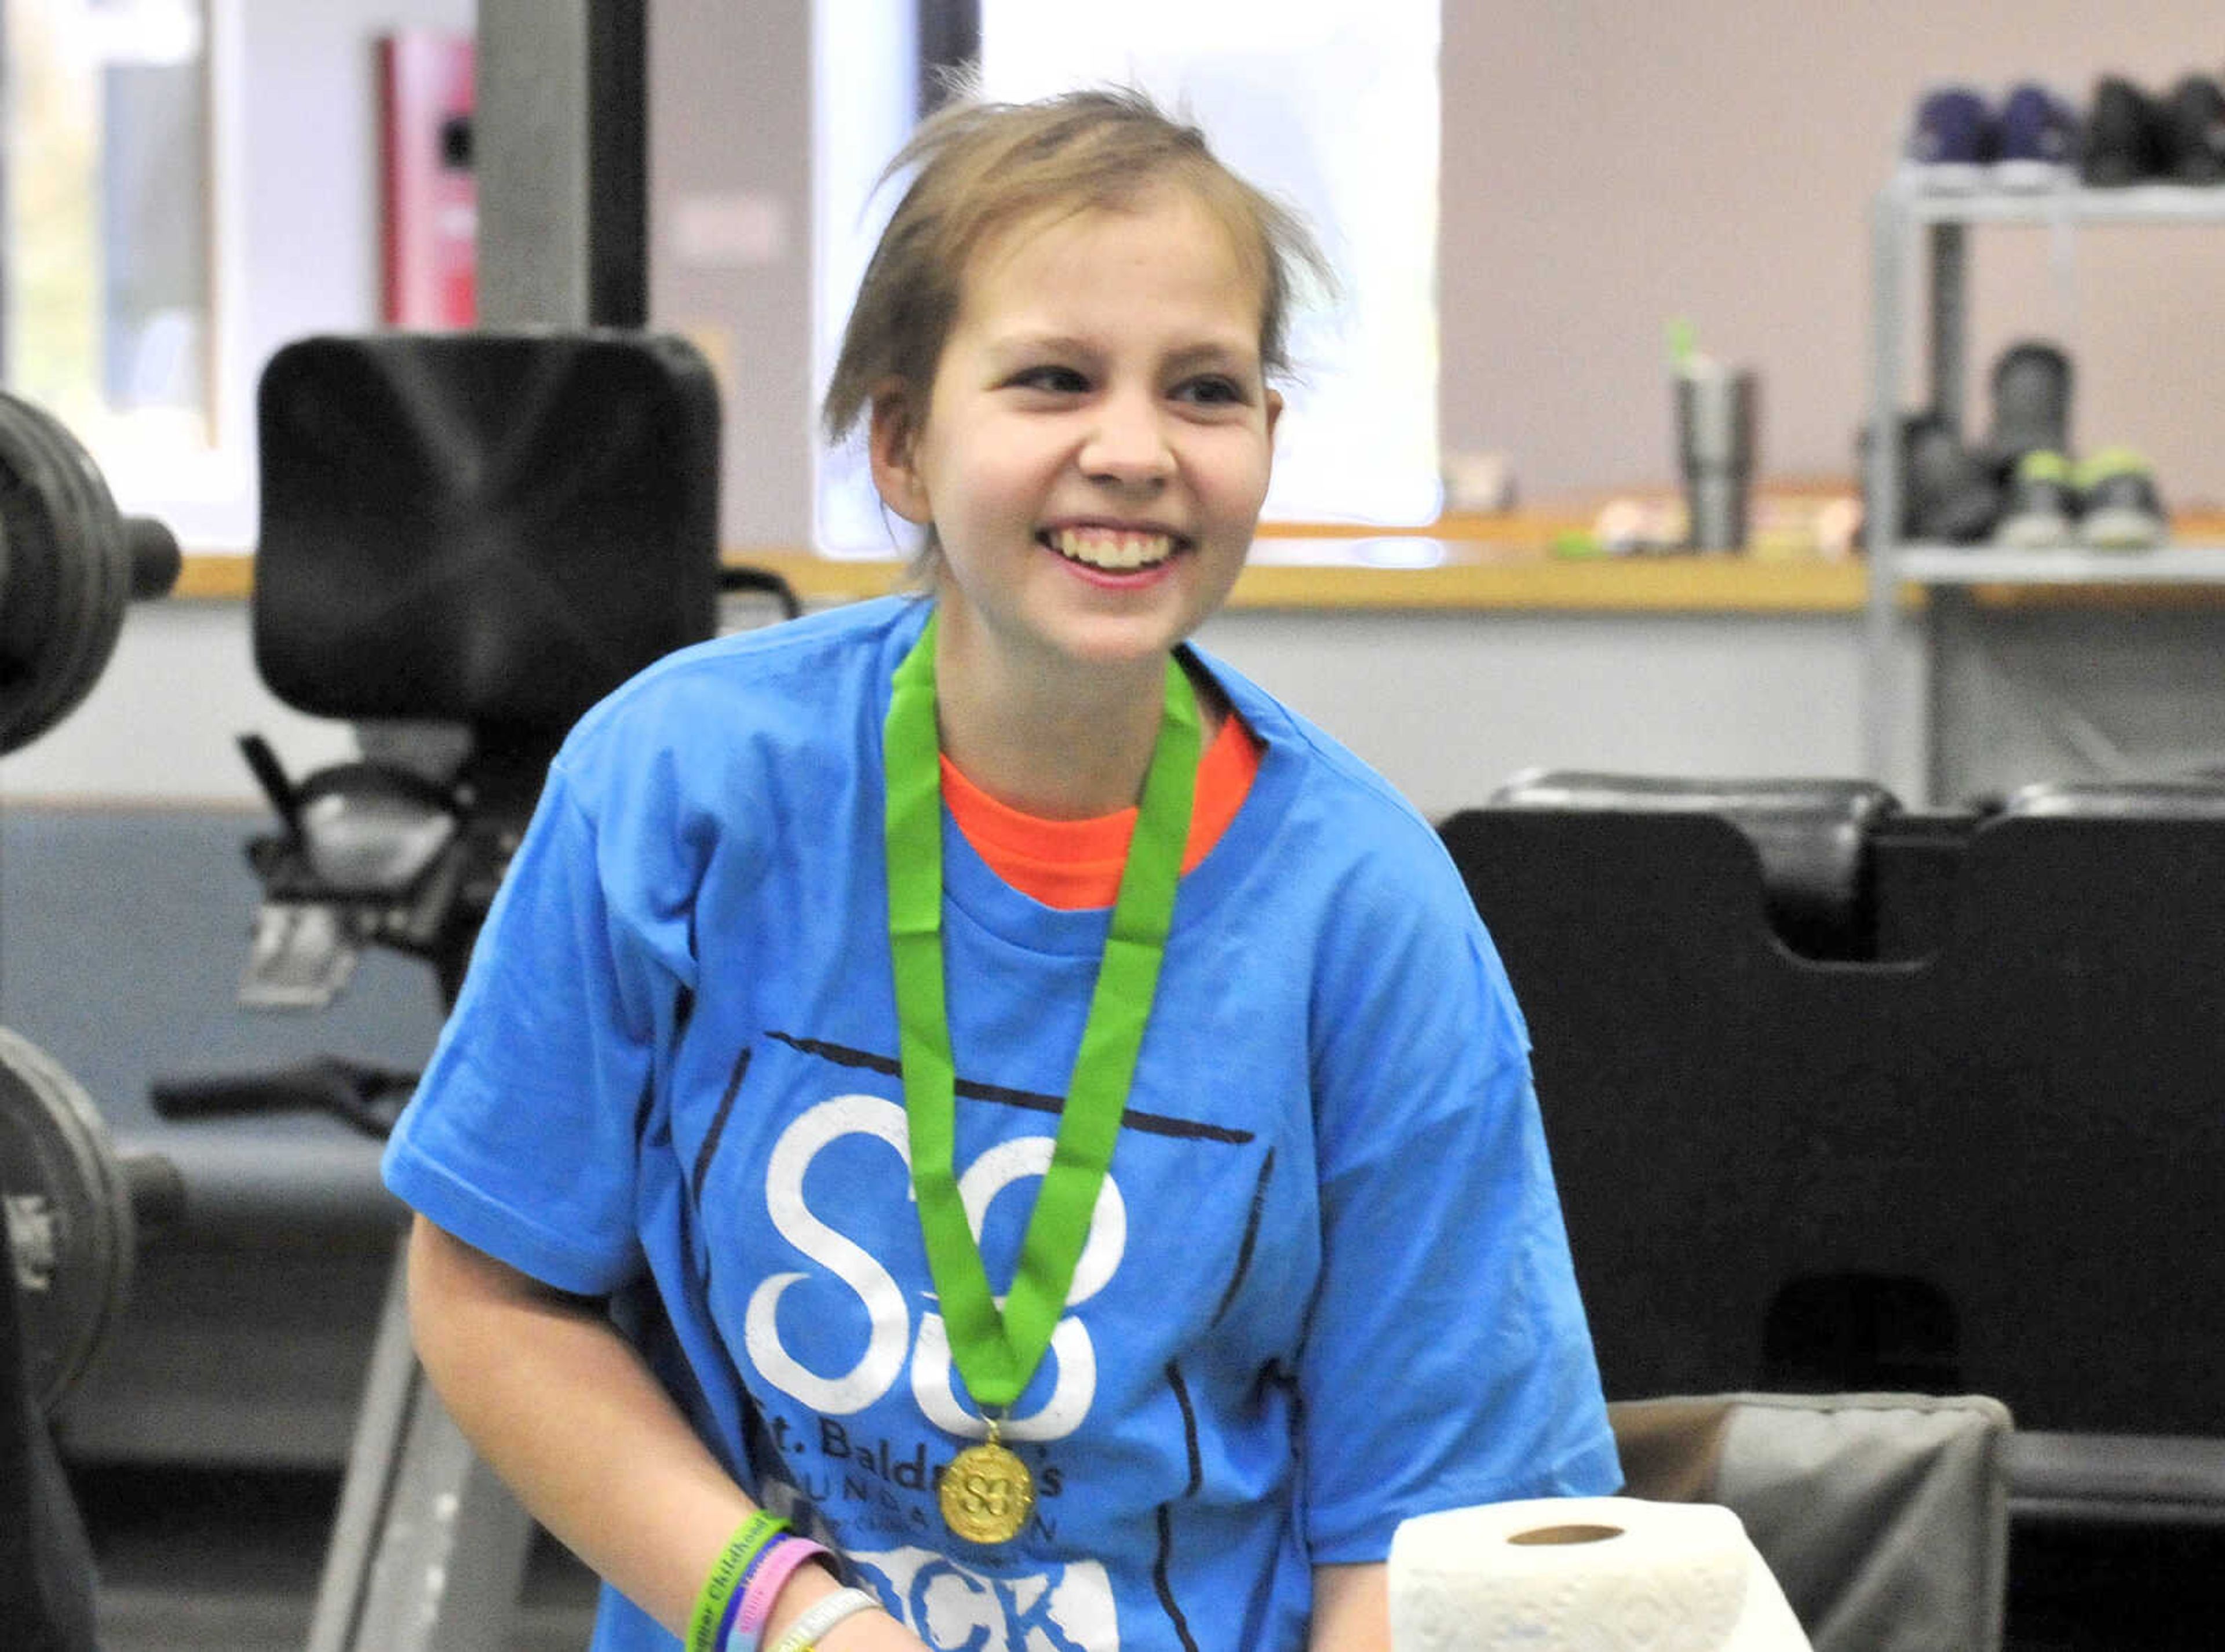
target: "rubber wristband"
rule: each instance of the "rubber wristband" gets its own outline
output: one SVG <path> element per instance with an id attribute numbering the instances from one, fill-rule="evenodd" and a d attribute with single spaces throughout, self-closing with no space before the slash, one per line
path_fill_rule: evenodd
<path id="1" fill-rule="evenodd" d="M 709 1641 L 720 1652 L 757 1652 L 757 1640 L 765 1626 L 765 1618 L 770 1613 L 770 1603 L 762 1603 L 752 1617 L 749 1599 L 764 1593 L 757 1588 L 757 1578 L 789 1544 L 798 1543 L 817 1554 L 826 1554 L 826 1549 L 794 1536 L 772 1536 L 750 1561 L 750 1570 L 744 1572 L 719 1619 L 719 1630 Z M 787 1579 L 793 1565 L 781 1565 L 781 1580 Z"/>
<path id="2" fill-rule="evenodd" d="M 745 1596 L 746 1583 L 743 1587 L 737 1589 L 730 1598 L 722 1613 L 710 1644 L 719 1652 L 732 1652 L 743 1644 L 734 1638 L 734 1629 Z"/>
<path id="3" fill-rule="evenodd" d="M 801 1616 L 773 1649 L 771 1652 L 813 1652 L 817 1639 L 843 1621 L 864 1611 L 876 1609 L 880 1603 L 872 1596 L 857 1588 L 846 1588 L 820 1601 Z"/>
<path id="4" fill-rule="evenodd" d="M 728 1598 L 708 1645 L 721 1651 L 738 1644 L 731 1637 L 746 1595 L 748 1575 L 746 1572 Z M 749 1564 L 752 1573 L 775 1543 L 769 1541 Z"/>
<path id="5" fill-rule="evenodd" d="M 691 1614 L 687 1641 L 688 1652 L 716 1652 L 718 1628 L 725 1617 L 726 1611 L 761 1549 L 777 1533 L 787 1529 L 789 1522 L 783 1517 L 759 1510 L 738 1529 L 708 1574 Z"/>
<path id="6" fill-rule="evenodd" d="M 757 1652 L 761 1635 L 778 1596 L 796 1569 L 808 1561 L 828 1554 L 822 1546 L 799 1537 L 785 1537 L 767 1548 L 748 1577 L 740 1609 L 723 1652 Z"/>

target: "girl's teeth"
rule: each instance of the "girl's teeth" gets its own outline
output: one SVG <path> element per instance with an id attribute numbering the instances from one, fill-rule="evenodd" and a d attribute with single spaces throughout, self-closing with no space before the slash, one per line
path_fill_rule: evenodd
<path id="1" fill-rule="evenodd" d="M 1102 530 L 1079 531 L 1068 529 L 1058 531 L 1054 539 L 1055 548 L 1067 558 L 1106 570 L 1127 571 L 1155 564 L 1172 554 L 1172 541 L 1166 535 L 1106 532 Z"/>

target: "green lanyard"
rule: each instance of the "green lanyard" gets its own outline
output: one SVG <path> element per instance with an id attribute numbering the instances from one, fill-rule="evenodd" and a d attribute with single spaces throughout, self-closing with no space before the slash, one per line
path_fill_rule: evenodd
<path id="1" fill-rule="evenodd" d="M 1054 1153 L 1026 1229 L 1017 1276 L 1000 1314 L 954 1176 L 955 1072 L 947 1018 L 941 926 L 941 795 L 935 700 L 935 618 L 896 672 L 884 733 L 890 931 L 913 1180 L 928 1259 L 955 1363 L 976 1403 L 988 1412 L 1011 1407 L 1036 1370 L 1062 1311 L 1119 1131 L 1165 948 L 1189 826 L 1201 733 L 1195 694 L 1179 663 L 1169 658 L 1162 720 L 1092 999 L 1056 1133 Z"/>

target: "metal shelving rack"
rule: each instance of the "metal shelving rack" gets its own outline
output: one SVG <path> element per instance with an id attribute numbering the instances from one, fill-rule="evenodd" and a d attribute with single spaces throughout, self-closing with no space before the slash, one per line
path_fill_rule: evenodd
<path id="1" fill-rule="evenodd" d="M 2225 224 L 2225 188 L 2157 184 L 2113 189 L 2088 189 L 2066 173 L 2059 183 L 2036 190 L 1953 192 L 1931 187 L 1921 168 L 1906 167 L 1877 195 L 1873 210 L 1871 428 L 1886 438 L 1872 440 L 1864 485 L 1867 522 L 1899 523 L 1904 490 L 1898 431 L 1909 342 L 1904 279 L 1919 247 L 1924 258 L 1923 302 L 1928 330 L 1930 407 L 1959 432 L 1964 406 L 1968 230 L 1997 224 L 2075 230 L 2083 225 Z M 1871 548 L 1865 622 L 1865 753 L 1870 774 L 1888 776 L 1899 744 L 1895 728 L 1893 640 L 1900 591 L 1905 585 L 1948 589 L 1977 585 L 2225 585 L 2225 545 L 2172 545 L 2146 551 L 2099 553 L 2065 549 L 2021 550 L 1915 542 L 1878 533 Z"/>

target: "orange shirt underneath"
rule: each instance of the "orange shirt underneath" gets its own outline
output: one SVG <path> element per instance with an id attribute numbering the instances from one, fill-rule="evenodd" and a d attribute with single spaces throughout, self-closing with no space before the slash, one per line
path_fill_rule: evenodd
<path id="1" fill-rule="evenodd" d="M 1081 820 L 1045 820 L 1015 810 L 978 788 L 946 756 L 941 759 L 942 793 L 958 827 L 993 871 L 1017 889 L 1055 908 L 1076 909 L 1113 906 L 1138 810 L 1132 807 L 1110 814 Z M 1200 760 L 1192 816 L 1182 870 L 1188 873 L 1205 858 L 1236 815 L 1258 769 L 1260 746 L 1233 711 Z"/>

